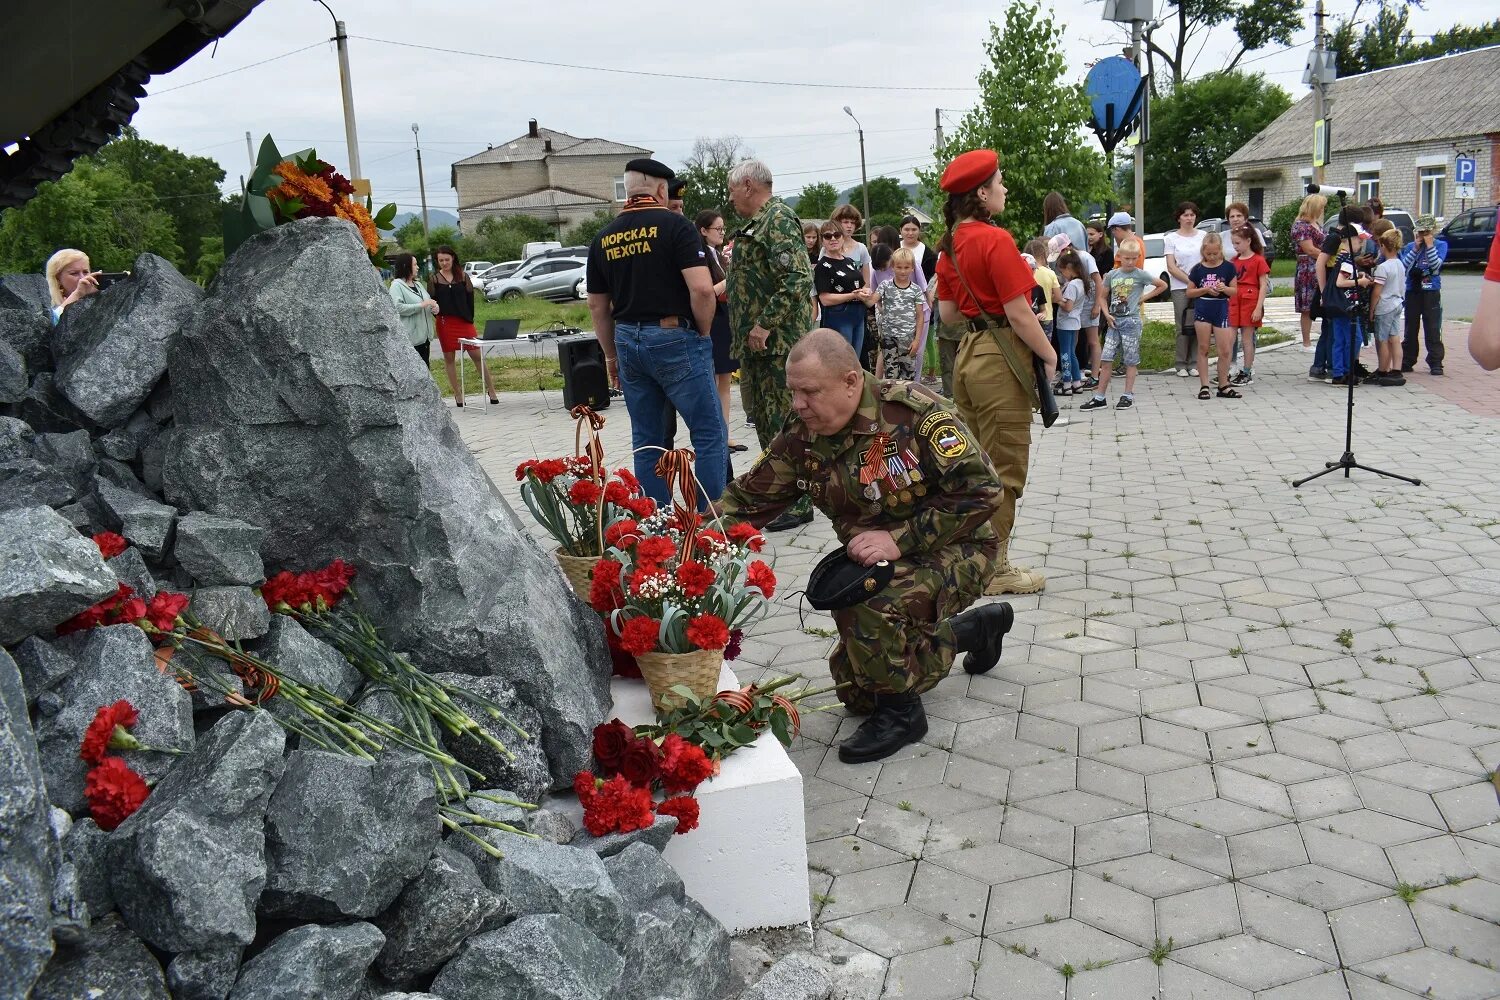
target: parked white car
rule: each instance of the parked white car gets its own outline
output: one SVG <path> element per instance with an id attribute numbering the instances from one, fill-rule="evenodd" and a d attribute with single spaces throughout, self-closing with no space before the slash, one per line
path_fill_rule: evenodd
<path id="1" fill-rule="evenodd" d="M 463 269 L 470 279 L 471 284 L 479 285 L 479 276 L 485 271 L 494 266 L 494 262 L 484 261 L 470 261 L 463 264 Z"/>
<path id="2" fill-rule="evenodd" d="M 1164 241 L 1165 233 L 1144 234 L 1139 237 L 1144 244 L 1144 259 L 1139 266 L 1153 277 L 1158 277 L 1167 271 L 1165 260 Z"/>

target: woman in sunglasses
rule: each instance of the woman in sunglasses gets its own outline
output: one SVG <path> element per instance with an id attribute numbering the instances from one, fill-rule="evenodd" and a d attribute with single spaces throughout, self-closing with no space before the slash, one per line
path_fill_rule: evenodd
<path id="1" fill-rule="evenodd" d="M 837 331 L 849 342 L 857 356 L 861 354 L 865 332 L 866 306 L 874 300 L 866 284 L 864 267 L 862 262 L 844 254 L 844 231 L 838 222 L 831 221 L 820 227 L 823 255 L 813 270 L 814 286 L 821 309 L 821 324 Z"/>

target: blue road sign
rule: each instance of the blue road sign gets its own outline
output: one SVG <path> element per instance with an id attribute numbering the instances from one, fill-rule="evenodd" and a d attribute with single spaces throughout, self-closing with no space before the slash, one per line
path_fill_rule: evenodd
<path id="1" fill-rule="evenodd" d="M 1455 160 L 1455 184 L 1475 184 L 1477 179 L 1477 166 L 1475 158 L 1459 156 Z"/>
<path id="2" fill-rule="evenodd" d="M 1121 55 L 1099 60 L 1087 74 L 1085 86 L 1096 126 L 1111 131 L 1124 129 L 1139 116 L 1141 74 L 1133 62 Z"/>

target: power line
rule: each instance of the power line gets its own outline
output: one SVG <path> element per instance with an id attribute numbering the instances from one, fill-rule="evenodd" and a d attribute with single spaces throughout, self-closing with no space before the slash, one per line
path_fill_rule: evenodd
<path id="1" fill-rule="evenodd" d="M 364 41 L 447 54 L 549 67 L 626 75 L 636 77 L 666 78 L 692 81 L 840 90 L 926 92 L 974 91 L 979 89 L 970 85 L 957 87 L 870 85 L 736 78 L 651 71 L 635 68 L 620 68 L 549 61 L 463 50 L 364 36 L 350 36 Z"/>
<path id="2" fill-rule="evenodd" d="M 170 87 L 160 89 L 150 88 L 147 92 L 153 97 L 207 82 L 283 59 L 321 46 L 326 43 L 320 41 L 262 60 L 209 76 L 190 81 Z"/>

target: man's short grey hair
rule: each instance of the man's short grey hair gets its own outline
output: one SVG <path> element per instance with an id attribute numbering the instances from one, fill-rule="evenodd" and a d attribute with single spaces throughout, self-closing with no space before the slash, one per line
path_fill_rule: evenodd
<path id="1" fill-rule="evenodd" d="M 818 328 L 809 332 L 794 345 L 788 357 L 788 364 L 814 358 L 824 371 L 840 375 L 860 369 L 860 361 L 849 342 L 838 331 L 827 328 Z"/>
<path id="2" fill-rule="evenodd" d="M 625 171 L 623 181 L 627 195 L 646 194 L 654 193 L 659 185 L 668 184 L 665 179 L 648 175 L 638 171 Z"/>
<path id="3" fill-rule="evenodd" d="M 773 182 L 773 176 L 769 167 L 762 161 L 755 159 L 745 159 L 734 165 L 728 173 L 727 178 L 729 186 L 735 186 L 745 182 L 749 182 L 756 186 L 771 190 Z"/>

